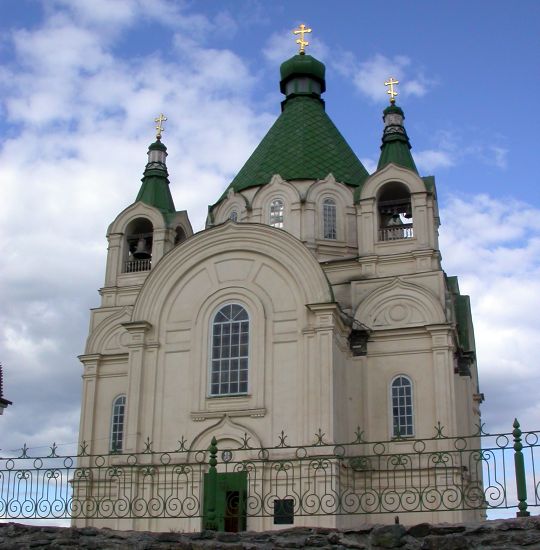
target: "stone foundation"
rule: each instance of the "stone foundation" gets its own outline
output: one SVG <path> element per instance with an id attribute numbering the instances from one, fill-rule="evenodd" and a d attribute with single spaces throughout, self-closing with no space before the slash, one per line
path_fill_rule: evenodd
<path id="1" fill-rule="evenodd" d="M 200 533 L 183 533 L 171 532 L 157 533 L 88 528 L 43 527 L 11 523 L 0 524 L 0 550 L 33 549 L 71 549 L 114 550 L 118 549 L 141 550 L 205 550 L 209 549 L 258 550 L 302 548 L 343 550 L 348 549 L 364 550 L 389 548 L 432 550 L 490 549 L 495 548 L 510 550 L 521 548 L 540 549 L 540 516 L 526 518 L 486 521 L 481 523 L 432 525 L 425 523 L 406 528 L 401 525 L 369 526 L 359 525 L 355 530 L 339 530 L 319 528 L 297 528 L 270 532 L 218 533 L 207 531 Z"/>

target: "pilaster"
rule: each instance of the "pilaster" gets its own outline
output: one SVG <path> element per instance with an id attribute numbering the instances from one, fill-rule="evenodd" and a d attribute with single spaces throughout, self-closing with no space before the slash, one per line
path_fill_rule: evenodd
<path id="1" fill-rule="evenodd" d="M 456 436 L 457 426 L 455 404 L 455 395 L 453 361 L 454 348 L 452 338 L 452 327 L 446 324 L 439 324 L 437 325 L 429 325 L 425 327 L 431 335 L 432 340 L 433 372 L 435 402 L 434 421 L 440 421 L 445 428 L 445 435 Z"/>
<path id="2" fill-rule="evenodd" d="M 125 439 L 126 451 L 132 453 L 142 451 L 139 440 L 141 435 L 141 428 L 140 421 L 141 417 L 144 413 L 141 406 L 142 402 L 143 376 L 144 360 L 147 336 L 153 325 L 145 321 L 122 323 L 122 325 L 130 335 L 130 342 L 126 345 L 129 349 L 129 378 L 127 395 Z"/>
<path id="3" fill-rule="evenodd" d="M 88 445 L 87 453 L 90 454 L 94 452 L 94 437 L 95 415 L 95 408 L 97 388 L 97 380 L 101 355 L 99 354 L 86 354 L 78 357 L 81 362 L 84 366 L 84 371 L 82 376 L 83 382 L 83 392 L 82 390 L 83 401 L 81 407 L 81 416 L 79 434 L 79 443 L 85 441 Z"/>
<path id="4" fill-rule="evenodd" d="M 305 437 L 312 438 L 314 431 L 320 428 L 327 436 L 329 441 L 336 437 L 336 404 L 337 398 L 336 393 L 336 376 L 334 360 L 334 335 L 336 331 L 344 332 L 345 328 L 339 316 L 339 307 L 337 303 L 307 304 L 307 306 L 313 315 L 311 326 L 306 332 L 313 336 L 312 344 L 314 353 L 312 357 L 312 362 L 307 369 L 308 387 L 316 391 L 310 391 L 308 396 L 309 422 L 307 423 Z"/>
<path id="5" fill-rule="evenodd" d="M 108 236 L 108 249 L 105 279 L 105 286 L 115 286 L 117 277 L 121 272 L 123 260 L 122 256 L 122 247 L 123 233 L 114 233 L 109 235 Z"/>

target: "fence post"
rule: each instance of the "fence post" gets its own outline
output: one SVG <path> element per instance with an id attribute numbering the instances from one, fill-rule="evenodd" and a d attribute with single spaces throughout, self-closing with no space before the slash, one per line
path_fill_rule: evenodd
<path id="1" fill-rule="evenodd" d="M 516 515 L 518 517 L 525 517 L 530 516 L 530 512 L 527 511 L 527 492 L 525 472 L 524 461 L 522 450 L 523 446 L 521 440 L 522 431 L 520 429 L 520 425 L 516 417 L 513 424 L 514 429 L 512 433 L 514 440 L 514 457 L 515 471 L 518 502 L 518 508 L 519 510 Z"/>
<path id="2" fill-rule="evenodd" d="M 210 467 L 206 478 L 208 487 L 203 488 L 208 495 L 208 505 L 206 519 L 204 529 L 218 531 L 216 506 L 217 494 L 217 456 L 218 450 L 216 437 L 213 437 L 208 450 L 210 454 L 209 463 Z"/>

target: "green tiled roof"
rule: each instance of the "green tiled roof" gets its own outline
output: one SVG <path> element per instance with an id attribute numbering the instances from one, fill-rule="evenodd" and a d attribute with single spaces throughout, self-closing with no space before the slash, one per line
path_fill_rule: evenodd
<path id="1" fill-rule="evenodd" d="M 368 176 L 368 173 L 324 110 L 324 104 L 319 98 L 307 95 L 289 96 L 284 103 L 283 111 L 246 163 L 233 180 L 220 200 L 224 197 L 227 191 L 232 187 L 236 192 L 250 187 L 268 184 L 273 174 L 279 174 L 284 180 L 305 179 L 321 179 L 332 173 L 337 180 L 352 186 L 360 186 Z"/>

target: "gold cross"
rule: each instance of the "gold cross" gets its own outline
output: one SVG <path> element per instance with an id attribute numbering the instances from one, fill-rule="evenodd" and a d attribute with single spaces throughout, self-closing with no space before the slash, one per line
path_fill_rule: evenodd
<path id="1" fill-rule="evenodd" d="M 298 29 L 293 30 L 293 34 L 297 35 L 300 34 L 300 38 L 295 41 L 300 47 L 299 54 L 304 55 L 305 53 L 305 46 L 309 46 L 309 42 L 304 40 L 304 34 L 313 32 L 311 28 L 306 28 L 305 24 L 300 24 Z"/>
<path id="2" fill-rule="evenodd" d="M 163 123 L 165 121 L 167 121 L 167 117 L 165 117 L 162 112 L 159 117 L 155 118 L 155 122 L 157 123 L 156 130 L 156 138 L 159 140 L 161 137 L 163 130 L 164 132 Z"/>
<path id="3" fill-rule="evenodd" d="M 395 98 L 398 94 L 394 89 L 394 85 L 399 84 L 399 81 L 393 79 L 393 77 L 391 77 L 388 81 L 383 84 L 386 86 L 390 86 L 390 89 L 386 91 L 388 92 L 386 93 L 390 95 L 390 103 L 393 104 L 395 103 Z"/>

